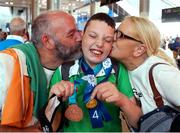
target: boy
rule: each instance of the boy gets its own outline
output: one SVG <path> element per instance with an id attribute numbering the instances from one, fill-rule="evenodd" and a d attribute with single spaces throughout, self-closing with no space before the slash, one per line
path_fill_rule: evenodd
<path id="1" fill-rule="evenodd" d="M 68 109 L 67 107 L 75 104 L 79 106 L 83 111 L 84 115 L 82 119 L 77 117 L 80 115 L 81 111 L 78 111 L 74 108 L 78 107 L 73 107 L 69 114 L 65 112 L 66 117 L 71 116 L 75 118 L 74 122 L 70 117 L 68 121 L 66 118 L 63 128 L 64 131 L 71 132 L 85 132 L 83 131 L 93 132 L 97 131 L 101 132 L 105 131 L 106 132 L 113 132 L 111 131 L 120 132 L 121 130 L 121 123 L 119 117 L 119 111 L 120 111 L 119 107 L 107 102 L 99 100 L 95 97 L 96 98 L 91 99 L 91 95 L 96 85 L 102 82 L 107 81 L 111 82 L 116 84 L 120 92 L 127 96 L 127 97 L 132 98 L 133 96 L 131 85 L 130 85 L 127 71 L 121 63 L 119 66 L 119 72 L 117 78 L 110 59 L 111 58 L 107 58 L 111 50 L 113 41 L 114 41 L 115 23 L 111 17 L 104 13 L 97 13 L 90 18 L 86 24 L 84 31 L 83 30 L 82 47 L 83 57 L 75 61 L 75 64 L 70 67 L 69 72 L 69 81 L 74 83 L 74 88 L 79 90 L 75 90 L 73 95 L 69 99 L 66 103 L 66 109 Z M 54 84 L 62 80 L 62 65 L 56 71 L 52 79 L 51 84 Z M 64 89 L 58 89 L 57 84 L 52 87 L 51 92 L 57 95 L 66 95 L 65 98 L 69 95 L 69 92 Z M 65 89 L 68 85 L 66 83 L 65 87 L 61 86 Z M 72 114 L 74 110 L 75 114 Z"/>

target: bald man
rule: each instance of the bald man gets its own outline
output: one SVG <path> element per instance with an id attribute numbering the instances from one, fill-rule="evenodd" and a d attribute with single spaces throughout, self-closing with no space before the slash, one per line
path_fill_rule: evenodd
<path id="1" fill-rule="evenodd" d="M 0 42 L 0 50 L 3 50 L 12 46 L 15 45 L 24 43 L 24 41 L 25 41 L 23 37 L 25 36 L 27 30 L 26 27 L 26 23 L 23 19 L 19 17 L 16 17 L 12 19 L 10 23 L 10 35 L 7 36 L 6 40 Z"/>
<path id="2" fill-rule="evenodd" d="M 47 88 L 52 75 L 57 67 L 61 65 L 64 61 L 69 60 L 75 54 L 79 51 L 81 39 L 81 35 L 76 28 L 75 20 L 72 16 L 64 12 L 60 11 L 49 11 L 38 16 L 34 21 L 32 25 L 32 44 L 17 45 L 12 48 L 5 50 L 0 52 L 0 102 L 1 124 L 0 131 L 41 131 L 37 128 L 38 126 L 38 112 L 44 105 L 47 102 L 49 93 Z M 56 123 L 59 121 L 55 119 L 55 122 L 53 122 L 53 129 L 56 130 L 58 125 Z"/>

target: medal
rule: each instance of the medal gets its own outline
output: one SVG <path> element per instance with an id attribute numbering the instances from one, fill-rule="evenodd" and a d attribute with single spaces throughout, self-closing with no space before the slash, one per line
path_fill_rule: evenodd
<path id="1" fill-rule="evenodd" d="M 89 109 L 95 108 L 97 105 L 97 100 L 95 99 L 93 99 L 91 100 L 86 103 L 86 107 Z"/>
<path id="2" fill-rule="evenodd" d="M 81 120 L 83 117 L 83 113 L 81 108 L 76 104 L 72 104 L 70 105 L 69 105 L 65 112 L 65 117 L 69 120 L 77 122 Z"/>
<path id="3" fill-rule="evenodd" d="M 82 110 L 78 105 L 76 99 L 76 94 L 77 96 L 76 92 L 77 94 L 76 89 L 76 84 L 80 83 L 76 81 L 74 81 L 75 87 L 74 85 L 74 90 L 75 90 L 72 96 L 69 97 L 69 104 L 65 112 L 65 117 L 69 120 L 77 122 L 81 120 L 83 118 L 83 114 Z"/>

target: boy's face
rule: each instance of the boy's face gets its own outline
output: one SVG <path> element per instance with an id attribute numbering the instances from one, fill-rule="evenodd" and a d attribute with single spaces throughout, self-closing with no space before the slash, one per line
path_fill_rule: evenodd
<path id="1" fill-rule="evenodd" d="M 108 25 L 104 22 L 102 21 L 95 20 L 91 21 L 87 27 L 85 32 L 83 33 L 82 44 L 82 49 L 84 57 L 87 63 L 92 67 L 93 67 L 97 64 L 103 61 L 109 54 L 111 50 L 114 37 L 114 35 L 115 29 L 114 29 Z"/>

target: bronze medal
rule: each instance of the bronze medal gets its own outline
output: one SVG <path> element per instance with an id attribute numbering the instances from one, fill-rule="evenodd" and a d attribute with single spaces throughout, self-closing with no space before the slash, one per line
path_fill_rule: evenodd
<path id="1" fill-rule="evenodd" d="M 72 104 L 70 105 L 69 105 L 65 112 L 65 117 L 69 120 L 78 122 L 79 121 L 83 118 L 83 113 L 81 108 L 76 104 Z"/>
<path id="2" fill-rule="evenodd" d="M 88 102 L 86 105 L 87 108 L 90 109 L 95 108 L 97 105 L 97 100 L 95 99 L 93 99 L 89 101 Z"/>

